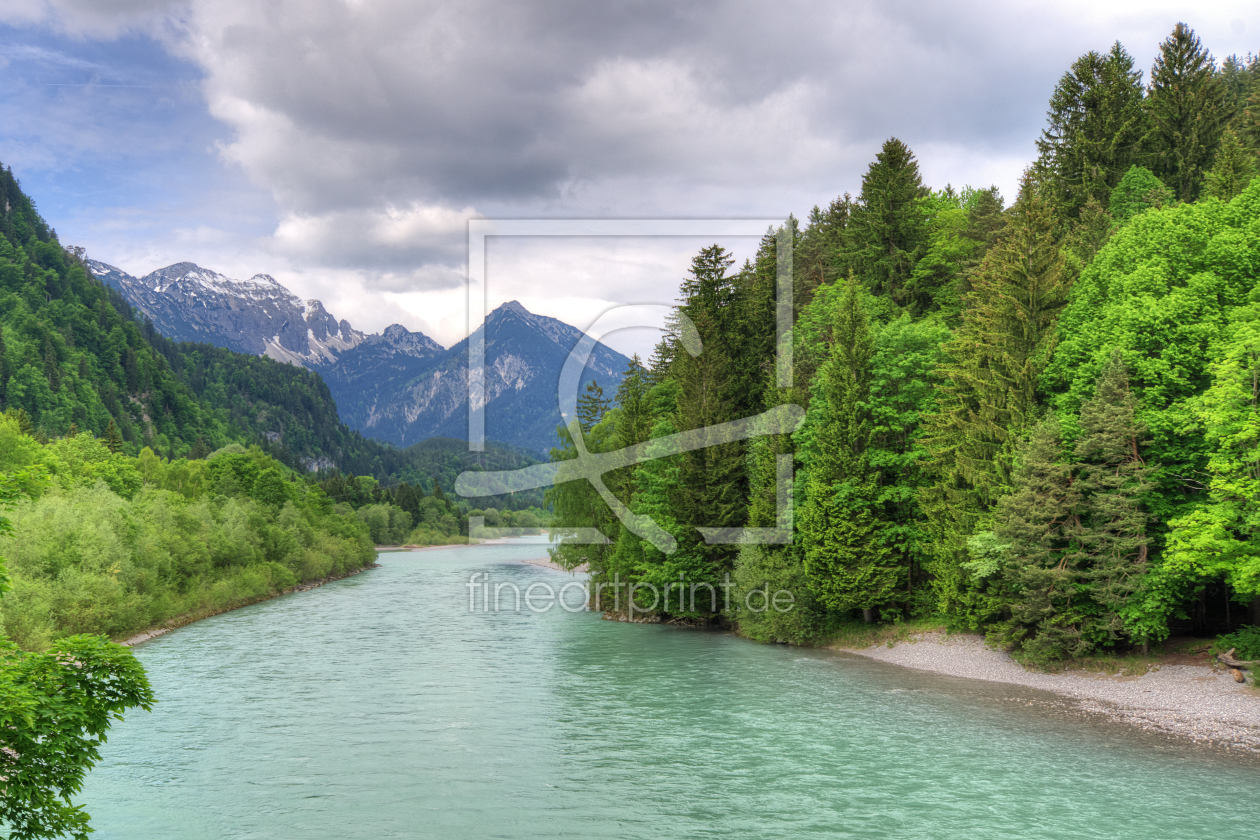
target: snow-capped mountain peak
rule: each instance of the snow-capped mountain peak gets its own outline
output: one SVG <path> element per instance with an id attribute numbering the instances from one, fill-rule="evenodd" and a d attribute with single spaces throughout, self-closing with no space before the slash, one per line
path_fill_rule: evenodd
<path id="1" fill-rule="evenodd" d="M 189 262 L 180 262 L 137 278 L 116 267 L 89 259 L 88 266 L 100 280 L 118 289 L 130 303 L 150 318 L 161 333 L 176 340 L 203 342 L 296 364 L 317 365 L 333 362 L 339 354 L 362 343 L 367 336 L 329 314 L 318 300 L 301 300 L 271 276 L 259 272 L 246 280 L 237 280 Z"/>

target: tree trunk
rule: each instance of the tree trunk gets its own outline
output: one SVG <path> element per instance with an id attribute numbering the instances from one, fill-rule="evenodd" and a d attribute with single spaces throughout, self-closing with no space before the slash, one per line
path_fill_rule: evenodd
<path id="1" fill-rule="evenodd" d="M 863 615 L 863 619 L 866 624 L 870 624 L 873 623 L 873 608 L 864 608 L 862 611 Z"/>

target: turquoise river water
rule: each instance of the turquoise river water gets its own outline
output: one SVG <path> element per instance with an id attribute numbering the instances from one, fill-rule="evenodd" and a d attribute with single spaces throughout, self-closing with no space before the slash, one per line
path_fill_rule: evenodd
<path id="1" fill-rule="evenodd" d="M 520 563 L 543 555 L 541 540 L 381 556 L 381 569 L 205 620 L 136 648 L 160 700 L 153 713 L 134 712 L 115 728 L 81 797 L 102 840 L 432 838 L 1002 838 L 1233 838 L 1255 830 L 1248 803 L 1260 792 L 1260 764 L 1153 737 L 1075 713 L 1037 691 L 924 674 L 837 653 L 754 643 L 724 633 L 607 622 L 590 613 L 514 611 L 506 591 L 498 613 L 469 609 L 468 578 L 481 571 L 494 583 L 568 583 L 570 575 Z"/>

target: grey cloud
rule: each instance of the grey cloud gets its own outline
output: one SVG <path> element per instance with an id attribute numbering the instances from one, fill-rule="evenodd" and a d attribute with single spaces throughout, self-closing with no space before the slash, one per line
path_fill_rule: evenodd
<path id="1" fill-rule="evenodd" d="M 276 198 L 280 220 L 269 246 L 295 264 L 360 270 L 380 289 L 426 264 L 454 267 L 462 260 L 462 220 L 471 215 L 784 215 L 859 186 L 860 176 L 884 139 L 895 134 L 910 144 L 936 182 L 1012 183 L 1028 160 L 1055 80 L 1078 54 L 1123 40 L 1144 64 L 1178 16 L 1141 3 L 1119 9 L 1090 2 L 1039 9 L 999 3 L 851 0 L 847 2 L 595 3 L 525 3 L 308 0 L 193 0 L 185 6 L 144 0 L 106 4 L 59 0 L 65 18 L 120 30 L 168 9 L 167 21 L 153 32 L 202 68 L 209 111 L 234 132 L 219 153 Z M 1210 13 L 1229 22 L 1238 10 Z"/>

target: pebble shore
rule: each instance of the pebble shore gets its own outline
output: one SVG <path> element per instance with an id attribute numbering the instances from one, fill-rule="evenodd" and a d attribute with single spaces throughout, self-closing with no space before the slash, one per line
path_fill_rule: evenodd
<path id="1" fill-rule="evenodd" d="M 1201 743 L 1260 755 L 1260 690 L 1235 682 L 1227 670 L 1198 665 L 1164 665 L 1142 676 L 1115 676 L 1074 670 L 1060 674 L 1027 671 L 1007 654 L 987 647 L 980 635 L 927 633 L 890 647 L 878 645 L 862 649 L 845 649 L 851 653 L 905 667 L 958 677 L 1024 686 L 1054 692 L 1077 701 L 1079 708 L 1151 731 L 1188 739 Z"/>

